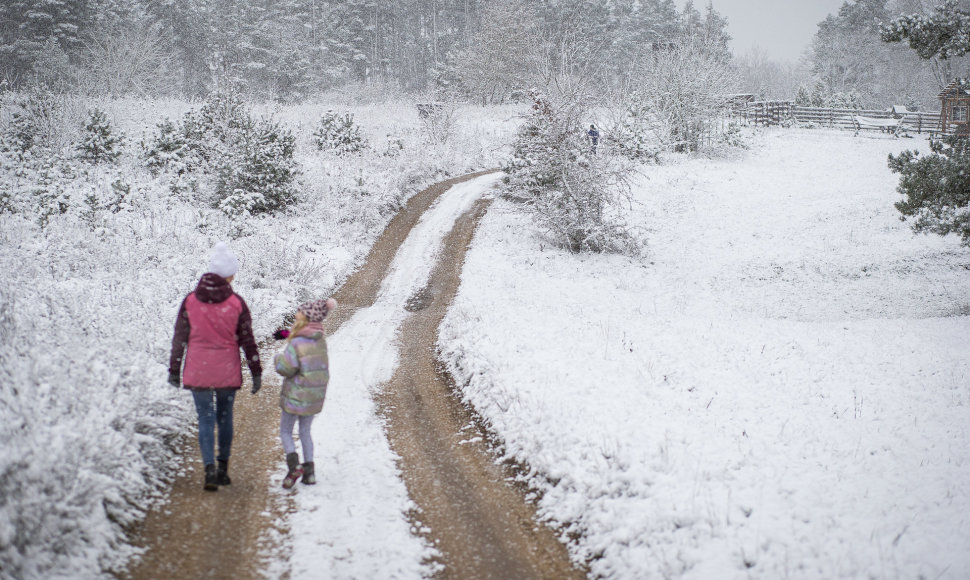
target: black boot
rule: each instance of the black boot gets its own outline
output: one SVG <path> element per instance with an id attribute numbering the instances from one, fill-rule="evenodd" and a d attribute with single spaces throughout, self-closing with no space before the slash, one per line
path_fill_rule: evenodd
<path id="1" fill-rule="evenodd" d="M 314 462 L 306 462 L 302 464 L 303 470 L 302 480 L 301 480 L 303 484 L 312 485 L 316 483 L 314 468 Z"/>
<path id="2" fill-rule="evenodd" d="M 216 472 L 216 466 L 213 464 L 206 464 L 205 469 L 204 490 L 209 491 L 218 491 L 218 488 Z"/>
<path id="3" fill-rule="evenodd" d="M 294 452 L 286 454 L 286 457 L 288 472 L 285 477 L 282 485 L 284 489 L 290 489 L 303 474 L 303 470 L 300 464 L 298 454 Z"/>
<path id="4" fill-rule="evenodd" d="M 228 461 L 217 460 L 217 464 L 216 481 L 218 485 L 222 486 L 231 484 L 231 480 L 228 474 Z"/>

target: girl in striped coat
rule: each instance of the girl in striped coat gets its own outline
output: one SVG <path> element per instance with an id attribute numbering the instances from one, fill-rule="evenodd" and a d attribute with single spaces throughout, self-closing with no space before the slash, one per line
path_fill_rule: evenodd
<path id="1" fill-rule="evenodd" d="M 287 346 L 275 359 L 275 370 L 284 377 L 280 395 L 281 417 L 280 434 L 286 457 L 288 471 L 283 483 L 283 488 L 290 489 L 301 476 L 304 484 L 316 484 L 314 469 L 311 427 L 314 416 L 322 411 L 329 378 L 329 365 L 327 347 L 322 321 L 338 304 L 331 298 L 304 303 L 298 308 L 294 324 L 287 337 Z M 300 463 L 293 438 L 293 428 L 298 423 L 304 462 Z"/>

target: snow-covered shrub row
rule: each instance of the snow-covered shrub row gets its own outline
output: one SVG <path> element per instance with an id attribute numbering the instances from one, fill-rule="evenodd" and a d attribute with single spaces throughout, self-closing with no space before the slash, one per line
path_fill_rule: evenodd
<path id="1" fill-rule="evenodd" d="M 170 186 L 172 172 L 151 173 L 133 143 L 150 140 L 165 117 L 178 118 L 193 106 L 180 102 L 115 101 L 83 104 L 80 110 L 102 109 L 113 129 L 129 137 L 116 164 L 91 164 L 80 159 L 75 142 L 0 150 L 0 272 L 0 440 L 0 576 L 17 578 L 94 577 L 122 568 L 134 549 L 125 545 L 125 526 L 140 519 L 178 467 L 176 438 L 191 435 L 194 413 L 189 398 L 165 383 L 171 335 L 178 304 L 204 271 L 213 242 L 229 238 L 242 263 L 233 287 L 250 303 L 257 335 L 267 336 L 301 299 L 328 295 L 360 261 L 391 216 L 410 195 L 443 176 L 496 165 L 515 123 L 491 123 L 474 108 L 460 126 L 459 144 L 448 148 L 422 143 L 416 110 L 405 104 L 362 107 L 354 111 L 368 135 L 393 135 L 403 146 L 394 158 L 375 152 L 343 159 L 312 146 L 312 124 L 327 107 L 310 104 L 285 108 L 256 107 L 294 135 L 295 159 L 300 169 L 294 203 L 284 211 L 239 220 Z M 58 131 L 79 133 L 83 113 Z M 10 127 L 10 117 L 4 117 L 1 132 Z"/>

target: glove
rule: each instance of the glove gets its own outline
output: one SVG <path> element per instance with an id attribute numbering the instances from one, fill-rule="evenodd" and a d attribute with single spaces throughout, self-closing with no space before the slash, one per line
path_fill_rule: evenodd
<path id="1" fill-rule="evenodd" d="M 252 381 L 253 385 L 251 390 L 251 394 L 256 394 L 261 388 L 261 375 L 256 375 L 252 377 Z"/>
<path id="2" fill-rule="evenodd" d="M 279 340 L 287 339 L 290 333 L 288 329 L 279 329 L 273 333 L 274 339 Z"/>
<path id="3" fill-rule="evenodd" d="M 181 388 L 180 375 L 173 373 L 169 373 L 168 383 L 176 388 Z"/>

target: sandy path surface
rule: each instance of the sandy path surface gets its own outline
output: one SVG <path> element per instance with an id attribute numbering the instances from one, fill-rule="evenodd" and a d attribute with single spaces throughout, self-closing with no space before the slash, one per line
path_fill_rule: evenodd
<path id="1" fill-rule="evenodd" d="M 464 256 L 478 223 L 490 203 L 482 199 L 459 219 L 450 233 L 427 286 L 409 301 L 408 310 L 415 313 L 405 321 L 400 334 L 401 364 L 378 400 L 388 421 L 388 435 L 393 449 L 402 459 L 402 469 L 410 497 L 419 505 L 421 523 L 430 529 L 429 538 L 441 553 L 442 578 L 511 579 L 539 578 L 562 579 L 586 577 L 571 564 L 566 550 L 549 528 L 537 523 L 534 507 L 526 501 L 521 490 L 508 482 L 515 476 L 509 466 L 496 464 L 487 446 L 488 434 L 481 430 L 475 417 L 460 401 L 450 376 L 439 368 L 435 347 L 438 327 L 458 289 Z"/>
<path id="2" fill-rule="evenodd" d="M 408 491 L 421 509 L 422 523 L 430 528 L 429 538 L 442 553 L 443 578 L 566 578 L 583 576 L 571 567 L 566 552 L 549 529 L 534 523 L 534 511 L 520 491 L 509 485 L 507 468 L 495 465 L 482 441 L 465 444 L 475 419 L 456 399 L 447 377 L 438 376 L 434 345 L 436 329 L 458 287 L 464 253 L 487 202 L 480 202 L 461 218 L 450 235 L 428 286 L 408 307 L 415 312 L 402 327 L 402 366 L 379 401 L 388 420 L 389 439 L 400 457 Z M 277 543 L 288 531 L 273 528 L 293 506 L 285 495 L 270 492 L 272 471 L 278 467 L 282 453 L 278 440 L 278 380 L 269 368 L 263 390 L 253 397 L 244 385 L 235 404 L 235 434 L 230 468 L 231 484 L 214 493 L 202 491 L 202 467 L 194 437 L 185 439 L 183 471 L 173 484 L 168 502 L 152 511 L 133 533 L 133 541 L 147 550 L 123 577 L 135 579 L 168 578 L 261 578 L 267 562 L 280 552 Z M 327 324 L 330 335 L 359 309 L 373 304 L 396 251 L 427 208 L 450 186 L 483 174 L 477 173 L 441 182 L 415 195 L 388 225 L 371 250 L 363 267 L 353 274 L 334 295 L 341 305 Z"/>

